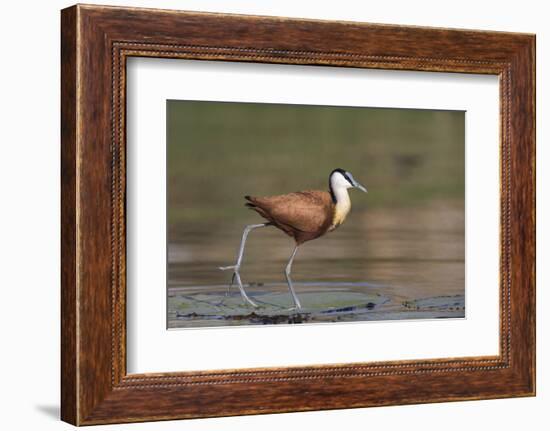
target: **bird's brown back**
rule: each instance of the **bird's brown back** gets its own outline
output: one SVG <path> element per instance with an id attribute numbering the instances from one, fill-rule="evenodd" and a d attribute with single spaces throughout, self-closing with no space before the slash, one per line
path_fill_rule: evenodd
<path id="1" fill-rule="evenodd" d="M 335 206 L 329 192 L 309 190 L 281 195 L 258 197 L 244 196 L 248 201 L 247 206 L 257 212 L 268 221 L 294 238 L 298 244 L 318 237 L 327 232 L 332 222 Z"/>

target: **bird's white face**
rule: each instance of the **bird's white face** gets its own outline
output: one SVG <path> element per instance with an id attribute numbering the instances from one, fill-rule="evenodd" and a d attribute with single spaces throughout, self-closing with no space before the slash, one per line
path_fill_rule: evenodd
<path id="1" fill-rule="evenodd" d="M 331 176 L 331 179 L 330 179 L 333 190 L 342 189 L 348 189 L 354 187 L 350 182 L 342 173 L 338 172 L 334 172 Z"/>
<path id="2" fill-rule="evenodd" d="M 330 180 L 331 186 L 334 191 L 352 188 L 357 188 L 365 192 L 366 192 L 366 189 L 354 179 L 351 173 L 346 171 L 341 171 L 337 170 L 332 173 Z"/>

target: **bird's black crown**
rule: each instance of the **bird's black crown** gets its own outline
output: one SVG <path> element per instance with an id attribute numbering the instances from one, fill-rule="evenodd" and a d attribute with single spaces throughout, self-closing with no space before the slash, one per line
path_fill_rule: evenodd
<path id="1" fill-rule="evenodd" d="M 337 168 L 333 170 L 330 175 L 335 174 L 333 173 L 338 172 L 345 176 L 346 176 L 346 172 L 345 170 L 340 168 Z"/>

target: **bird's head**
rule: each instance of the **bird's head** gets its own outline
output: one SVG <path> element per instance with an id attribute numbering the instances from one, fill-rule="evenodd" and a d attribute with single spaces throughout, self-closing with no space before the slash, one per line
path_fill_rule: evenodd
<path id="1" fill-rule="evenodd" d="M 332 171 L 329 177 L 329 182 L 331 190 L 343 189 L 356 188 L 366 193 L 367 193 L 367 189 L 362 185 L 355 180 L 350 172 L 337 168 Z"/>

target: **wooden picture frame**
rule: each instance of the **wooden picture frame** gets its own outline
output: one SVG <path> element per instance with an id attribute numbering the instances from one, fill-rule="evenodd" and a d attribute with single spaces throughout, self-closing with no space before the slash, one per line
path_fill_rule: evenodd
<path id="1" fill-rule="evenodd" d="M 337 22 L 80 5 L 62 10 L 61 36 L 62 206 L 62 235 L 61 416 L 64 421 L 79 425 L 329 409 L 526 396 L 535 395 L 535 36 L 524 34 Z M 313 65 L 402 70 L 455 72 L 499 75 L 500 88 L 501 211 L 500 230 L 500 354 L 495 356 L 236 370 L 145 374 L 126 374 L 125 184 L 125 64 L 131 56 Z"/>

